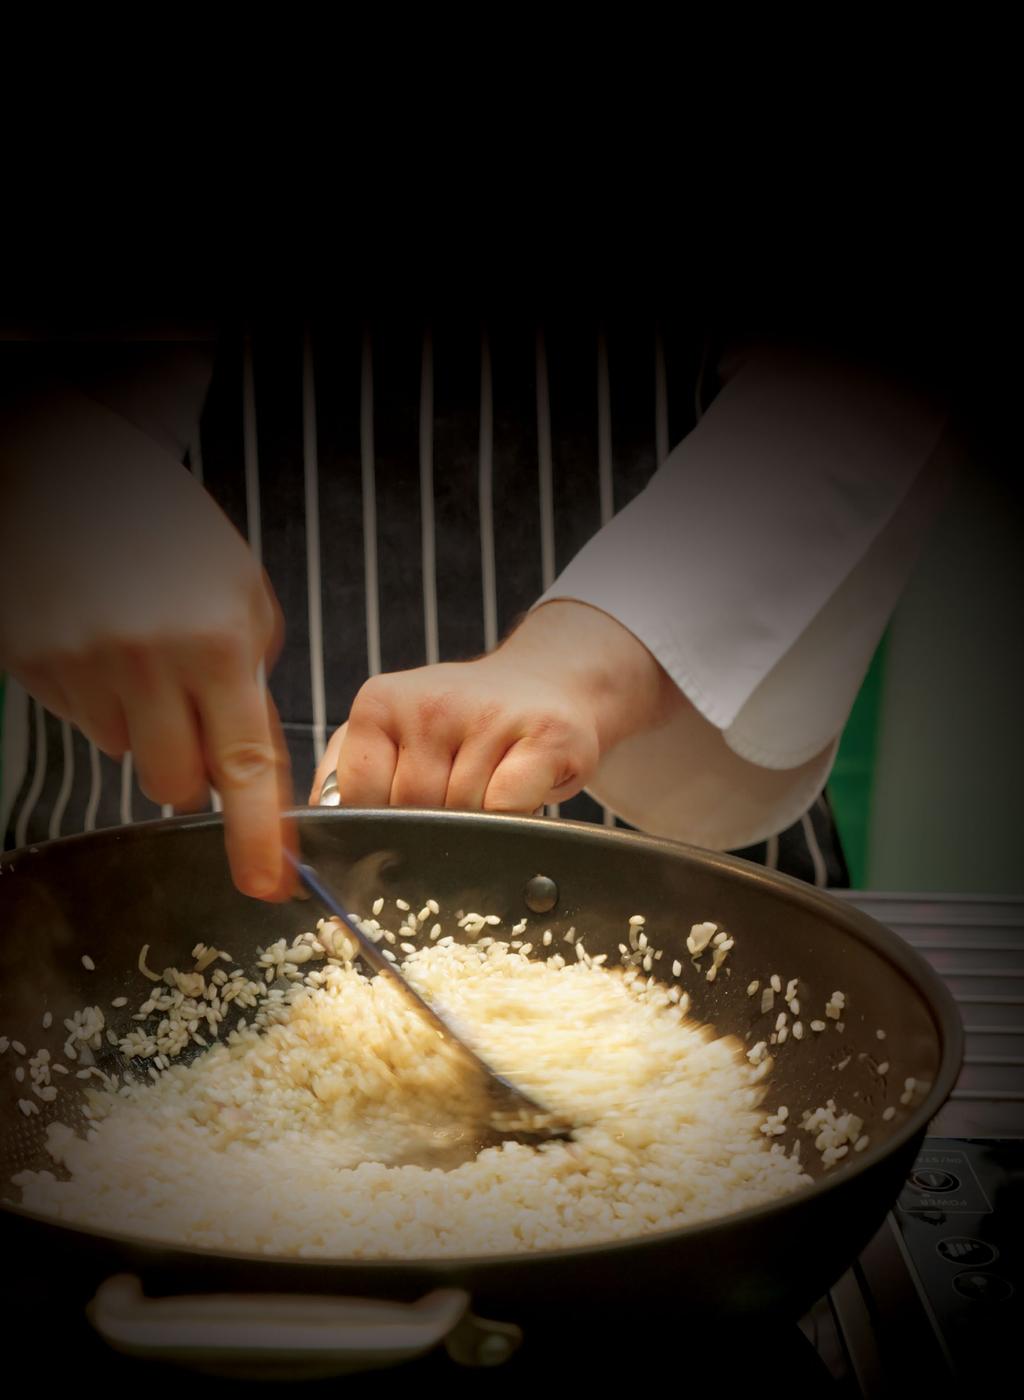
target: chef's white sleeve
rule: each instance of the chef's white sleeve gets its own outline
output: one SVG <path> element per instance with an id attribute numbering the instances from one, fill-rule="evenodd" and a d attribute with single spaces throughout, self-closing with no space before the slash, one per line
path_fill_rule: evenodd
<path id="1" fill-rule="evenodd" d="M 588 789 L 597 800 L 642 830 L 715 849 L 736 848 L 758 842 L 796 822 L 825 786 L 852 703 L 945 490 L 952 445 L 941 407 L 869 369 L 778 350 L 749 353 L 693 431 L 673 450 L 642 493 L 587 544 L 537 603 L 566 599 L 587 603 L 618 620 L 646 646 L 687 699 L 667 725 L 626 740 L 604 757 Z"/>

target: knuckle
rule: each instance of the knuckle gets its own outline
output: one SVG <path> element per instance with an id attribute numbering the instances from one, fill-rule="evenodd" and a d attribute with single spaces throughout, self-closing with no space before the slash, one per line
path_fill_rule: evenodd
<path id="1" fill-rule="evenodd" d="M 219 786 L 229 789 L 244 788 L 267 777 L 274 772 L 276 764 L 276 754 L 271 744 L 259 741 L 240 741 L 221 748 L 215 756 L 212 767 L 214 779 Z"/>
<path id="2" fill-rule="evenodd" d="M 456 702 L 456 697 L 449 692 L 439 691 L 429 691 L 420 695 L 416 700 L 414 710 L 417 732 L 424 737 L 428 736 L 451 714 Z"/>
<path id="3" fill-rule="evenodd" d="M 118 668 L 130 684 L 145 693 L 153 689 L 157 679 L 157 663 L 153 645 L 142 639 L 133 638 L 122 640 L 118 647 Z"/>
<path id="4" fill-rule="evenodd" d="M 196 651 L 199 664 L 205 674 L 214 679 L 227 679 L 235 676 L 243 665 L 245 650 L 239 633 L 225 629 L 217 629 L 205 633 L 198 638 Z"/>
<path id="5" fill-rule="evenodd" d="M 576 738 L 576 725 L 570 718 L 555 711 L 545 711 L 535 716 L 528 727 L 531 739 L 547 748 L 565 750 L 572 746 Z"/>
<path id="6" fill-rule="evenodd" d="M 485 736 L 498 727 L 505 714 L 504 706 L 499 701 L 482 703 L 467 727 L 469 733 L 476 737 Z"/>
<path id="7" fill-rule="evenodd" d="M 385 676 L 375 676 L 365 681 L 355 696 L 350 713 L 350 723 L 355 726 L 372 726 L 383 727 L 392 713 L 393 687 Z"/>

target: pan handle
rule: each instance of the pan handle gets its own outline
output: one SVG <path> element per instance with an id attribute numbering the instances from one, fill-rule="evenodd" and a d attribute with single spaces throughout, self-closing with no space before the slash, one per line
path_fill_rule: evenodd
<path id="1" fill-rule="evenodd" d="M 436 1289 L 413 1304 L 323 1296 L 206 1294 L 148 1299 L 137 1277 L 120 1274 L 103 1282 L 87 1309 L 89 1320 L 105 1342 L 117 1351 L 217 1375 L 245 1379 L 314 1379 L 396 1365 L 420 1356 L 443 1342 L 452 1358 L 463 1365 L 492 1366 L 504 1361 L 518 1348 L 522 1333 L 512 1325 L 475 1318 L 469 1311 L 469 1294 L 457 1289 Z"/>

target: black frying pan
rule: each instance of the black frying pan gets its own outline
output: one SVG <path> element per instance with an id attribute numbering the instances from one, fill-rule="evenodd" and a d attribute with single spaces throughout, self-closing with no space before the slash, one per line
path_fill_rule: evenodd
<path id="1" fill-rule="evenodd" d="M 644 913 L 655 942 L 690 969 L 684 941 L 692 923 L 713 918 L 737 939 L 724 974 L 712 984 L 683 972 L 694 1015 L 750 1043 L 766 1037 L 774 1022 L 745 991 L 753 978 L 800 976 L 805 1024 L 837 988 L 848 998 L 843 1027 L 780 1047 L 766 1107 L 786 1102 L 792 1121 L 830 1097 L 863 1116 L 871 1146 L 825 1173 L 804 1136 L 803 1162 L 815 1177 L 813 1185 L 780 1202 L 704 1224 L 612 1245 L 524 1255 L 427 1261 L 308 1261 L 170 1247 L 59 1226 L 20 1210 L 9 1187 L 0 1218 L 7 1268 L 37 1269 L 59 1253 L 61 1280 L 83 1302 L 107 1276 L 129 1269 L 155 1294 L 213 1289 L 342 1295 L 410 1301 L 440 1287 L 466 1290 L 479 1310 L 521 1322 L 571 1301 L 582 1308 L 621 1299 L 625 1278 L 631 1299 L 670 1292 L 688 1328 L 722 1317 L 797 1318 L 838 1278 L 876 1231 L 897 1195 L 929 1122 L 953 1088 L 962 1058 L 962 1030 L 953 999 L 925 962 L 896 935 L 818 890 L 741 861 L 658 840 L 577 823 L 442 812 L 319 810 L 299 813 L 303 851 L 359 910 L 378 892 L 501 914 L 506 928 L 526 913 L 538 874 L 556 882 L 558 899 L 545 921 L 555 932 L 553 954 L 570 924 L 585 932 L 590 953 L 609 952 L 612 964 L 629 915 Z M 229 883 L 219 817 L 174 819 L 62 840 L 3 858 L 0 875 L 0 1034 L 59 1050 L 62 1018 L 81 1005 L 139 993 L 136 961 L 141 943 L 151 944 L 151 966 L 184 966 L 199 939 L 240 952 L 310 928 L 320 911 L 297 901 L 274 907 L 244 899 Z M 0 1063 L 0 1181 L 19 1169 L 52 1166 L 42 1149 L 42 1118 L 21 1117 L 10 1050 Z M 352 887 L 351 871 L 383 849 L 395 857 L 382 871 L 376 864 L 373 889 Z M 925 1086 L 906 1107 L 897 1102 L 907 1076 Z M 49 1009 L 56 1029 L 42 1032 L 41 1016 Z M 874 1068 L 882 1058 L 892 1066 L 884 1082 Z M 891 1122 L 880 1116 L 889 1103 L 899 1106 Z M 94 958 L 96 971 L 84 971 L 81 954 Z M 55 1106 L 67 1120 L 65 1094 Z"/>

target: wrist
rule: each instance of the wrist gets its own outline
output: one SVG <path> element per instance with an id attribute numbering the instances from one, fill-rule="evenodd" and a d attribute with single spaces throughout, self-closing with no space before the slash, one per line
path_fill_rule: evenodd
<path id="1" fill-rule="evenodd" d="M 648 649 L 631 632 L 610 615 L 585 603 L 569 600 L 555 600 L 532 610 L 499 649 L 505 656 L 563 686 L 576 704 L 587 708 L 593 719 L 602 755 L 633 734 L 654 729 L 667 722 L 677 704 L 685 703 L 680 692 Z"/>

